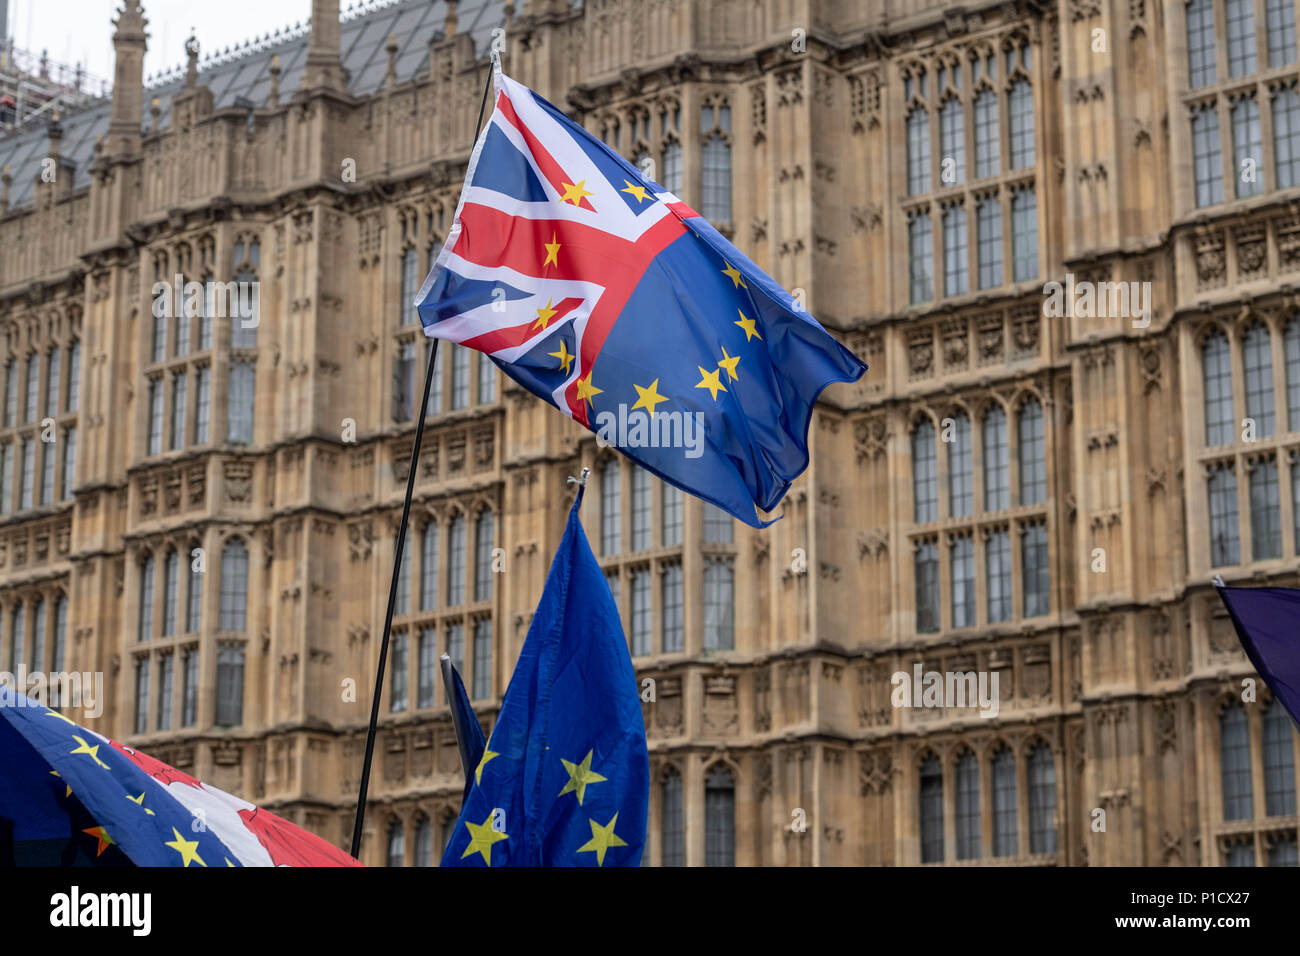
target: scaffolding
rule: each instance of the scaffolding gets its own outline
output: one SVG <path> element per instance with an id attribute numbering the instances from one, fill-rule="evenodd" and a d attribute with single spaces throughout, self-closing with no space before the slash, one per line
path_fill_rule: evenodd
<path id="1" fill-rule="evenodd" d="M 108 96 L 110 89 L 108 81 L 88 74 L 79 63 L 73 67 L 51 60 L 45 52 L 37 54 L 18 48 L 0 33 L 0 135 L 36 122 L 47 122 L 56 111 L 65 111 Z"/>

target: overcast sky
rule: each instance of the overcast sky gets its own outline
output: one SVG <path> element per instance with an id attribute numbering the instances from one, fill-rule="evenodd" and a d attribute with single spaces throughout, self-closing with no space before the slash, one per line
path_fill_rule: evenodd
<path id="1" fill-rule="evenodd" d="M 204 55 L 310 18 L 311 0 L 143 0 L 150 36 L 145 65 L 146 76 L 185 63 L 184 42 L 193 27 Z M 52 59 L 72 65 L 80 61 L 92 75 L 111 80 L 113 74 L 112 23 L 123 0 L 9 0 L 9 31 L 18 47 L 38 53 L 46 49 Z M 344 0 L 342 6 L 346 11 L 350 0 Z"/>

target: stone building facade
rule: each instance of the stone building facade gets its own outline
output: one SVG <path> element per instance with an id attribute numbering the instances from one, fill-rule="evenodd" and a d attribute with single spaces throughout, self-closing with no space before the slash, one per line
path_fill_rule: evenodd
<path id="1" fill-rule="evenodd" d="M 1300 109 L 1294 0 L 1020 0 L 952 6 L 924 0 L 631 0 L 372 3 L 340 15 L 338 0 L 313 0 L 311 27 L 257 41 L 144 85 L 145 11 L 129 0 L 113 26 L 118 65 L 111 106 L 69 115 L 42 133 L 0 142 L 0 321 L 6 347 L 0 454 L 0 663 L 104 672 L 110 693 L 96 728 L 347 844 L 427 346 L 409 304 L 454 214 L 494 39 L 509 73 L 562 107 L 709 217 L 872 366 L 860 383 L 827 390 L 809 433 L 813 462 L 784 502 L 784 520 L 758 533 L 666 489 L 467 352 L 443 349 L 418 474 L 362 854 L 367 864 L 436 862 L 460 798 L 459 760 L 433 661 L 444 648 L 458 660 L 485 725 L 493 721 L 572 499 L 565 478 L 591 466 L 585 525 L 620 604 L 639 675 L 655 692 L 644 705 L 653 774 L 648 864 L 1268 865 L 1296 862 L 1295 730 L 1263 686 L 1241 701 L 1250 670 L 1211 582 L 1296 584 L 1300 563 L 1300 334 L 1293 276 L 1300 275 Z M 154 317 L 155 282 L 257 282 L 257 321 Z M 893 673 L 996 673 L 999 710 L 892 706 Z M 1096 292 L 1055 309 L 1044 284 Z"/>

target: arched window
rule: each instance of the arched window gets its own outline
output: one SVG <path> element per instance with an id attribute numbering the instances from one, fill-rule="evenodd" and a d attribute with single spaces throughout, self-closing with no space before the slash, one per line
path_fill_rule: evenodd
<path id="1" fill-rule="evenodd" d="M 246 627 L 248 580 L 248 552 L 243 540 L 233 537 L 226 544 L 222 553 L 219 620 L 218 629 L 225 631 L 244 631 Z"/>
<path id="2" fill-rule="evenodd" d="M 939 112 L 941 159 L 943 165 L 942 178 L 945 186 L 963 183 L 965 179 L 965 159 L 964 106 L 956 96 L 946 99 Z"/>
<path id="3" fill-rule="evenodd" d="M 621 510 L 621 468 L 617 458 L 609 458 L 603 468 L 601 475 L 601 552 L 604 557 L 619 553 L 620 548 Z"/>
<path id="4" fill-rule="evenodd" d="M 1232 461 L 1216 462 L 1211 468 L 1207 483 L 1210 526 L 1211 566 L 1218 567 L 1237 564 L 1240 559 L 1236 473 Z"/>
<path id="5" fill-rule="evenodd" d="M 405 865 L 405 841 L 403 824 L 395 819 L 388 828 L 387 841 L 386 863 L 387 867 L 400 867 Z"/>
<path id="6" fill-rule="evenodd" d="M 475 620 L 473 628 L 473 660 L 472 697 L 475 701 L 491 697 L 492 681 L 491 657 L 492 653 L 492 618 L 483 617 Z"/>
<path id="7" fill-rule="evenodd" d="M 63 671 L 66 648 L 67 602 L 66 596 L 60 595 L 55 602 L 51 672 L 58 673 Z"/>
<path id="8" fill-rule="evenodd" d="M 735 797 L 734 778 L 727 768 L 719 764 L 712 768 L 706 780 L 705 797 L 706 851 L 704 865 L 712 867 L 729 867 L 735 865 Z"/>
<path id="9" fill-rule="evenodd" d="M 1200 104 L 1193 109 L 1191 120 L 1191 130 L 1196 206 L 1201 207 L 1221 203 L 1224 198 L 1224 172 L 1222 166 L 1222 144 L 1220 138 L 1219 115 L 1214 102 Z"/>
<path id="10" fill-rule="evenodd" d="M 414 865 L 418 867 L 431 867 L 433 863 L 433 834 L 431 821 L 425 816 L 421 816 L 416 826 L 415 835 L 414 858 Z"/>
<path id="11" fill-rule="evenodd" d="M 631 550 L 636 551 L 648 549 L 651 545 L 651 517 L 650 474 L 644 468 L 635 467 L 631 468 Z"/>
<path id="12" fill-rule="evenodd" d="M 1018 433 L 1020 500 L 1021 505 L 1039 504 L 1046 500 L 1046 462 L 1043 413 L 1042 407 L 1037 399 L 1030 397 L 1021 405 L 1018 415 Z"/>
<path id="13" fill-rule="evenodd" d="M 451 521 L 449 526 L 447 600 L 449 606 L 456 606 L 465 603 L 466 537 L 466 521 L 464 515 L 458 513 Z"/>
<path id="14" fill-rule="evenodd" d="M 1186 7 L 1186 21 L 1188 54 L 1189 88 L 1194 89 L 1214 83 L 1216 79 L 1215 18 L 1212 0 L 1190 0 Z"/>
<path id="15" fill-rule="evenodd" d="M 1272 108 L 1274 164 L 1275 182 L 1278 189 L 1290 188 L 1300 184 L 1300 91 L 1292 87 L 1276 91 L 1273 96 Z M 1293 27 L 1292 39 L 1289 46 L 1294 58 L 1296 46 Z"/>
<path id="16" fill-rule="evenodd" d="M 1245 377 L 1246 416 L 1255 422 L 1255 437 L 1268 437 L 1273 435 L 1275 430 L 1275 417 L 1271 347 L 1271 337 L 1267 327 L 1260 323 L 1255 323 L 1247 330 L 1242 341 Z"/>
<path id="17" fill-rule="evenodd" d="M 670 141 L 664 148 L 662 154 L 662 166 L 660 171 L 663 178 L 662 184 L 667 191 L 676 195 L 680 195 L 682 182 L 682 148 L 680 143 L 676 141 Z"/>
<path id="18" fill-rule="evenodd" d="M 940 614 L 939 563 L 938 543 L 934 537 L 928 537 L 915 542 L 914 559 L 915 595 L 916 606 L 915 613 L 916 630 L 921 633 L 934 633 L 939 630 Z"/>
<path id="19" fill-rule="evenodd" d="M 908 195 L 917 195 L 930 191 L 931 164 L 930 147 L 929 114 L 923 107 L 916 106 L 907 113 L 906 126 Z"/>
<path id="20" fill-rule="evenodd" d="M 703 646 L 705 650 L 734 650 L 734 569 L 726 558 L 706 559 L 703 571 Z"/>
<path id="21" fill-rule="evenodd" d="M 1220 330 L 1216 330 L 1202 343 L 1203 386 L 1206 433 L 1206 444 L 1211 447 L 1232 443 L 1234 433 L 1232 387 L 1232 375 L 1229 344 L 1226 335 Z"/>
<path id="22" fill-rule="evenodd" d="M 954 628 L 969 627 L 974 625 L 976 612 L 974 544 L 972 534 L 968 531 L 952 536 L 950 547 L 950 576 L 952 591 L 952 624 Z"/>
<path id="23" fill-rule="evenodd" d="M 56 417 L 59 413 L 59 401 L 61 386 L 60 364 L 61 360 L 61 351 L 57 348 L 53 348 L 49 353 L 47 374 L 45 390 L 45 414 L 49 417 Z"/>
<path id="24" fill-rule="evenodd" d="M 1028 80 L 1021 78 L 1013 81 L 1008 94 L 1009 130 L 1011 170 L 1017 170 L 1032 166 L 1035 162 L 1035 131 L 1033 95 L 1032 88 Z"/>
<path id="25" fill-rule="evenodd" d="M 467 347 L 449 342 L 451 350 L 451 410 L 458 410 L 468 408 L 470 403 L 470 351 Z"/>
<path id="26" fill-rule="evenodd" d="M 490 600 L 492 594 L 493 562 L 493 552 L 495 544 L 495 522 L 493 513 L 489 510 L 484 510 L 479 514 L 476 525 L 475 588 L 475 600 L 480 601 Z"/>
<path id="27" fill-rule="evenodd" d="M 1014 754 L 1004 746 L 994 756 L 992 762 L 993 788 L 992 792 L 993 806 L 993 856 L 998 857 L 1016 856 L 1018 852 L 1017 793 L 1016 764 Z"/>
<path id="28" fill-rule="evenodd" d="M 944 210 L 942 216 L 944 255 L 944 296 L 955 296 L 964 295 L 968 290 L 968 235 L 966 211 L 962 206 L 954 204 Z"/>
<path id="29" fill-rule="evenodd" d="M 401 565 L 397 578 L 397 590 L 394 605 L 394 614 L 398 616 L 408 614 L 410 609 L 410 587 L 411 565 L 410 557 L 411 545 L 409 540 L 403 542 Z"/>
<path id="30" fill-rule="evenodd" d="M 1057 848 L 1056 817 L 1055 766 L 1053 755 L 1048 745 L 1041 741 L 1030 750 L 1027 761 L 1028 798 L 1030 822 L 1030 854 L 1055 853 Z"/>
<path id="31" fill-rule="evenodd" d="M 29 664 L 29 669 L 33 671 L 43 671 L 47 669 L 45 665 L 46 615 L 45 601 L 38 597 L 33 606 L 33 621 L 32 646 Z"/>
<path id="32" fill-rule="evenodd" d="M 980 788 L 978 762 L 974 753 L 968 749 L 958 759 L 954 767 L 955 799 L 955 832 L 957 847 L 957 858 L 967 860 L 980 858 L 981 852 Z"/>
<path id="33" fill-rule="evenodd" d="M 1220 754 L 1224 821 L 1248 820 L 1253 818 L 1250 748 L 1248 722 L 1244 709 L 1239 701 L 1233 701 L 1225 707 L 1220 717 Z"/>
<path id="34" fill-rule="evenodd" d="M 661 807 L 661 865 L 667 867 L 679 867 L 685 865 L 682 784 L 681 776 L 675 768 L 668 768 L 660 785 Z"/>
<path id="35" fill-rule="evenodd" d="M 134 733 L 139 734 L 146 733 L 148 729 L 149 697 L 150 658 L 146 655 L 135 659 L 135 694 Z"/>
<path id="36" fill-rule="evenodd" d="M 953 415 L 952 442 L 947 443 L 948 457 L 949 517 L 960 517 L 970 515 L 973 509 L 973 454 L 970 421 L 965 412 L 959 411 Z"/>
<path id="37" fill-rule="evenodd" d="M 974 99 L 974 128 L 975 174 L 976 178 L 985 178 L 996 175 L 1000 168 L 1000 138 L 998 112 L 998 98 L 993 90 L 985 88 Z"/>
<path id="38" fill-rule="evenodd" d="M 448 815 L 443 820 L 441 828 L 442 848 L 444 854 L 445 854 L 454 836 L 457 822 L 457 817 L 454 815 Z"/>
<path id="39" fill-rule="evenodd" d="M 1257 71 L 1256 43 L 1253 0 L 1225 0 L 1225 22 L 1227 30 L 1227 45 L 1229 76 L 1234 78 L 1248 75 Z"/>
<path id="40" fill-rule="evenodd" d="M 988 529 L 985 537 L 987 589 L 987 616 L 990 623 L 1009 620 L 1012 615 L 1012 591 L 1010 538 L 1008 528 Z"/>
<path id="41" fill-rule="evenodd" d="M 408 666 L 408 640 L 406 631 L 392 634 L 390 672 L 390 712 L 398 713 L 407 709 Z"/>
<path id="42" fill-rule="evenodd" d="M 16 364 L 14 359 L 10 359 L 5 367 L 4 427 L 13 427 L 17 422 L 18 398 L 18 373 Z"/>
<path id="43" fill-rule="evenodd" d="M 914 215 L 909 222 L 909 303 L 918 304 L 930 301 L 933 296 L 933 247 L 932 224 L 928 213 L 921 212 Z"/>
<path id="44" fill-rule="evenodd" d="M 710 221 L 716 223 L 729 223 L 732 215 L 731 203 L 732 167 L 731 145 L 723 131 L 714 131 L 704 139 L 701 159 L 702 177 L 702 203 L 701 214 Z M 718 113 L 729 115 L 729 109 L 723 106 Z M 705 106 L 706 115 L 712 113 L 712 108 Z"/>
<path id="45" fill-rule="evenodd" d="M 1039 250 L 1036 194 L 1033 185 L 1017 188 L 1011 200 L 1012 264 L 1012 279 L 1017 282 L 1035 278 L 1039 273 L 1038 262 Z"/>
<path id="46" fill-rule="evenodd" d="M 217 679 L 216 724 L 220 726 L 237 726 L 242 723 L 242 705 L 243 699 L 245 652 L 243 646 L 232 644 L 220 646 L 217 657 Z"/>
<path id="47" fill-rule="evenodd" d="M 236 292 L 231 298 L 232 308 L 227 310 L 232 331 L 231 348 L 248 349 L 256 348 L 258 343 L 258 326 L 260 322 L 260 307 L 257 274 L 252 268 L 246 267 L 236 271 L 234 275 Z"/>
<path id="48" fill-rule="evenodd" d="M 425 526 L 422 536 L 420 610 L 431 610 L 437 607 L 438 548 L 438 533 L 439 527 L 436 521 L 430 521 Z"/>
<path id="49" fill-rule="evenodd" d="M 912 436 L 914 511 L 914 521 L 919 524 L 937 520 L 937 456 L 934 426 L 927 417 L 917 423 Z"/>
<path id="50" fill-rule="evenodd" d="M 404 251 L 401 263 L 399 317 L 399 327 L 415 324 L 419 321 L 418 312 L 414 304 L 421 282 L 419 274 L 418 252 L 413 246 Z"/>
<path id="51" fill-rule="evenodd" d="M 680 545 L 682 541 L 682 519 L 683 498 L 681 490 L 665 482 L 661 486 L 661 527 L 662 545 L 666 547 Z"/>
<path id="52" fill-rule="evenodd" d="M 152 554 L 146 554 L 140 565 L 140 586 L 139 593 L 140 599 L 137 640 L 142 641 L 149 641 L 153 635 L 154 609 L 154 578 L 155 566 Z"/>
<path id="53" fill-rule="evenodd" d="M 1010 507 L 1008 456 L 1005 413 L 999 405 L 992 405 L 985 414 L 982 426 L 983 449 L 984 507 L 990 511 L 1001 510 Z"/>
<path id="54" fill-rule="evenodd" d="M 1285 374 L 1289 431 L 1300 431 L 1300 319 L 1293 317 L 1285 326 L 1283 338 L 1284 346 Z"/>
<path id="55" fill-rule="evenodd" d="M 996 197 L 987 196 L 979 199 L 976 207 L 977 219 L 977 250 L 979 281 L 979 289 L 986 289 L 1001 285 L 1004 281 L 1003 270 L 1003 247 L 1001 205 Z"/>
<path id="56" fill-rule="evenodd" d="M 80 345 L 78 341 L 74 341 L 69 348 L 69 354 L 67 388 L 66 408 L 68 412 L 77 411 L 79 402 L 79 387 Z"/>
<path id="57" fill-rule="evenodd" d="M 1275 699 L 1264 704 L 1261 717 L 1262 730 L 1266 811 L 1267 816 L 1293 816 L 1296 812 L 1296 792 L 1293 733 L 1291 720 L 1281 703 Z"/>
<path id="58" fill-rule="evenodd" d="M 254 364 L 250 361 L 234 361 L 230 366 L 227 422 L 228 426 L 227 439 L 230 443 L 247 444 L 252 442 L 254 431 L 255 377 Z"/>
<path id="59" fill-rule="evenodd" d="M 162 636 L 173 636 L 176 632 L 177 600 L 178 596 L 179 574 L 179 559 L 176 551 L 172 549 L 167 552 L 164 559 L 164 580 Z"/>
<path id="60" fill-rule="evenodd" d="M 1262 193 L 1264 186 L 1263 153 L 1263 143 L 1259 104 L 1253 96 L 1242 96 L 1231 108 L 1230 115 L 1235 171 L 1235 193 L 1237 198 L 1244 198 Z"/>
<path id="61" fill-rule="evenodd" d="M 943 862 L 944 857 L 944 834 L 943 781 L 941 766 L 938 757 L 931 755 L 921 762 L 920 771 L 919 801 L 921 856 L 921 863 Z"/>
<path id="62" fill-rule="evenodd" d="M 190 572 L 188 581 L 186 615 L 186 633 L 196 633 L 201 630 L 202 612 L 203 578 L 204 572 L 200 569 L 204 566 L 198 561 L 198 556 L 193 553 L 201 549 L 197 542 L 192 542 L 189 550 L 190 560 Z"/>
<path id="63" fill-rule="evenodd" d="M 707 543 L 729 543 L 733 541 L 733 518 L 728 512 L 710 502 L 703 502 L 703 541 Z"/>

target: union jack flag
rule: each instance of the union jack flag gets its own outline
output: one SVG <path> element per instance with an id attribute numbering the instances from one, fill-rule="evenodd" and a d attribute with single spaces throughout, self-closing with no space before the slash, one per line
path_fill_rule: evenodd
<path id="1" fill-rule="evenodd" d="M 497 70 L 494 111 L 474 147 L 452 228 L 415 302 L 427 334 L 482 351 L 518 383 L 599 435 L 612 419 L 621 423 L 619 450 L 663 479 L 716 504 L 754 527 L 764 526 L 755 509 L 772 510 L 808 462 L 806 437 L 815 396 L 832 381 L 855 381 L 866 368 L 775 283 L 682 200 L 652 181 L 538 95 Z M 668 426 L 681 420 L 689 442 L 691 421 L 701 425 L 700 445 L 685 452 Z M 649 428 L 649 440 L 636 441 L 635 427 Z"/>

